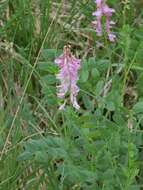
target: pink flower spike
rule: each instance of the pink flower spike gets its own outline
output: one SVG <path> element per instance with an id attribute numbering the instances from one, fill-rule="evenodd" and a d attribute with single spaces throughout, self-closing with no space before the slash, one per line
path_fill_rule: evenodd
<path id="1" fill-rule="evenodd" d="M 64 51 L 63 54 L 56 59 L 55 60 L 55 64 L 57 64 L 59 66 L 60 70 L 58 74 L 56 76 L 57 79 L 60 80 L 60 85 L 58 86 L 57 87 L 58 92 L 57 95 L 59 98 L 64 99 L 68 91 L 70 94 L 70 100 L 74 108 L 79 109 L 80 107 L 77 102 L 76 96 L 77 97 L 79 90 L 79 89 L 76 83 L 77 83 L 78 79 L 78 71 L 80 68 L 80 60 L 75 58 L 72 54 L 70 50 L 70 46 L 69 45 L 64 47 Z M 67 100 L 65 98 L 64 104 L 60 106 L 59 110 L 63 110 L 65 106 Z"/>
<path id="2" fill-rule="evenodd" d="M 112 25 L 116 24 L 114 22 L 110 20 L 110 18 L 115 11 L 115 10 L 111 8 L 106 4 L 104 0 L 95 0 L 96 6 L 97 8 L 95 12 L 94 11 L 92 15 L 95 16 L 96 16 L 96 20 L 93 21 L 92 24 L 96 31 L 97 35 L 97 36 L 101 36 L 102 34 L 102 25 L 101 21 L 103 16 L 107 17 L 106 18 L 106 31 L 108 35 L 109 40 L 112 42 L 114 42 L 116 37 L 115 35 L 111 33 L 111 31 Z"/>

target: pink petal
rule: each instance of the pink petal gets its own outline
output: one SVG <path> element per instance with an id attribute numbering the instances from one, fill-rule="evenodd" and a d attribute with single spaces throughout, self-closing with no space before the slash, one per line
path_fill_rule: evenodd
<path id="1" fill-rule="evenodd" d="M 116 36 L 114 34 L 110 33 L 111 34 L 108 34 L 109 39 L 111 42 L 115 42 Z"/>

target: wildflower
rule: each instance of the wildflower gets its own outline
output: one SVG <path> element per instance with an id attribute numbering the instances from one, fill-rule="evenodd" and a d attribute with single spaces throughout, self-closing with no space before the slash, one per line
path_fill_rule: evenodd
<path id="1" fill-rule="evenodd" d="M 64 50 L 62 55 L 58 57 L 55 61 L 55 63 L 59 66 L 60 70 L 58 74 L 57 73 L 56 78 L 60 80 L 60 84 L 61 85 L 57 86 L 58 91 L 57 96 L 62 99 L 64 99 L 68 91 L 70 95 L 70 100 L 74 108 L 79 109 L 80 107 L 77 102 L 77 101 L 76 97 L 79 91 L 79 89 L 76 83 L 77 83 L 78 77 L 78 71 L 80 68 L 80 60 L 75 58 L 72 54 L 70 50 L 70 46 L 68 45 L 66 46 L 64 46 Z M 61 105 L 59 109 L 64 109 L 65 103 L 66 105 L 67 100 L 65 100 L 63 105 Z"/>
<path id="2" fill-rule="evenodd" d="M 103 16 L 107 17 L 106 18 L 106 31 L 108 35 L 109 40 L 112 42 L 114 42 L 116 37 L 111 31 L 112 25 L 116 24 L 114 22 L 110 20 L 110 18 L 115 11 L 114 9 L 110 8 L 109 7 L 104 1 L 105 0 L 95 0 L 97 8 L 97 9 L 94 13 L 93 11 L 93 16 L 96 16 L 96 20 L 92 22 L 93 27 L 96 29 L 96 32 L 98 36 L 101 36 L 102 34 L 102 25 L 101 21 Z"/>

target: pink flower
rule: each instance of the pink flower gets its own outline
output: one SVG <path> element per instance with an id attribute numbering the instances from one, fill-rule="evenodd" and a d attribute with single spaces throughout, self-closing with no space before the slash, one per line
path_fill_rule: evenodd
<path id="1" fill-rule="evenodd" d="M 101 36 L 102 34 L 102 25 L 101 21 L 103 16 L 107 17 L 106 18 L 106 31 L 108 35 L 109 40 L 113 42 L 114 42 L 116 37 L 111 31 L 112 25 L 115 24 L 114 22 L 110 20 L 110 18 L 115 11 L 114 9 L 110 8 L 109 7 L 104 1 L 105 0 L 95 0 L 97 8 L 97 9 L 94 13 L 93 11 L 93 16 L 96 16 L 96 20 L 92 22 L 93 27 L 96 29 L 96 32 L 98 36 Z"/>
<path id="2" fill-rule="evenodd" d="M 70 95 L 70 100 L 74 108 L 79 109 L 80 107 L 77 102 L 77 101 L 76 97 L 79 91 L 79 89 L 76 83 L 77 83 L 78 77 L 78 71 L 80 68 L 80 60 L 75 58 L 72 54 L 70 50 L 70 46 L 68 45 L 69 46 L 64 46 L 64 50 L 63 54 L 56 59 L 55 62 L 59 67 L 60 69 L 59 73 L 56 76 L 56 78 L 60 80 L 60 84 L 61 85 L 57 86 L 58 91 L 57 96 L 62 99 L 64 99 L 68 91 Z M 59 110 L 64 109 L 65 103 L 66 105 L 67 100 L 65 100 L 64 104 L 60 106 Z"/>
<path id="3" fill-rule="evenodd" d="M 101 5 L 102 1 L 103 0 L 95 0 L 97 7 L 99 7 Z"/>

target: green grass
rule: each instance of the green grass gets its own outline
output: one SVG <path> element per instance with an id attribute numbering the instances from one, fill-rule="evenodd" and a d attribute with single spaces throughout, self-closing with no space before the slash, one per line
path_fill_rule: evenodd
<path id="1" fill-rule="evenodd" d="M 108 43 L 106 34 L 102 37 L 97 37 L 95 31 L 91 28 L 91 23 L 93 19 L 92 13 L 95 9 L 95 3 L 91 0 L 70 0 L 66 1 L 56 0 L 2 0 L 0 6 L 0 115 L 0 190 L 20 190 L 24 189 L 29 190 L 143 190 L 143 165 L 142 161 L 143 153 L 143 90 L 142 86 L 143 82 L 143 58 L 142 54 L 143 50 L 143 12 L 141 7 L 143 4 L 142 0 L 121 1 L 113 0 L 107 1 L 116 11 L 112 18 L 117 22 L 113 29 L 116 33 L 117 37 L 116 43 Z M 82 60 L 78 84 L 80 91 L 78 97 L 78 101 L 81 107 L 79 111 L 74 110 L 71 105 L 67 105 L 65 111 L 59 111 L 58 109 L 60 102 L 56 95 L 56 89 L 57 81 L 55 76 L 59 69 L 54 64 L 54 59 L 61 54 L 64 45 L 71 44 L 73 53 Z M 100 49 L 96 44 L 97 42 L 102 44 Z"/>

